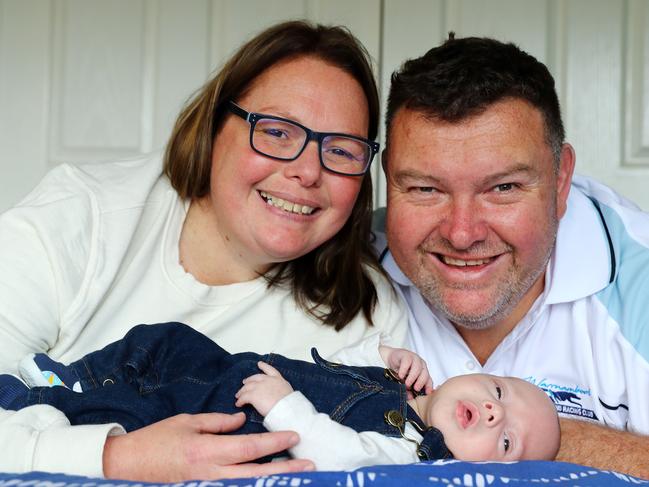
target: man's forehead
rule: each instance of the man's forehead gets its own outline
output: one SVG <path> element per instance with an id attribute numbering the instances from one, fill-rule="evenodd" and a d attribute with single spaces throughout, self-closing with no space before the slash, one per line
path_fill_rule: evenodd
<path id="1" fill-rule="evenodd" d="M 552 150 L 546 142 L 544 124 L 540 112 L 525 102 L 510 99 L 509 104 L 495 105 L 475 118 L 455 123 L 432 119 L 421 112 L 405 109 L 397 114 L 387 145 L 384 162 L 392 177 L 396 172 L 407 171 L 435 172 L 435 177 L 444 178 L 444 172 L 448 172 L 449 177 L 457 177 L 456 170 L 462 166 L 473 171 L 478 165 L 480 174 L 512 173 L 519 170 L 524 166 L 534 166 L 537 171 L 545 166 L 546 159 L 552 167 Z"/>
<path id="2" fill-rule="evenodd" d="M 388 144 L 396 128 L 400 134 L 410 135 L 422 130 L 443 132 L 461 139 L 463 132 L 470 130 L 474 132 L 493 132 L 506 126 L 510 129 L 517 128 L 532 133 L 536 132 L 536 136 L 544 137 L 545 129 L 543 115 L 541 111 L 525 100 L 518 98 L 505 98 L 456 120 L 448 120 L 422 109 L 403 107 L 396 112 L 388 134 Z"/>

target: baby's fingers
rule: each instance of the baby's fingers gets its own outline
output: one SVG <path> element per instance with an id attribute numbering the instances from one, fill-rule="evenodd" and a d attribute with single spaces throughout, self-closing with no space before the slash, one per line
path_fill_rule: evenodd
<path id="1" fill-rule="evenodd" d="M 418 377 L 413 386 L 413 387 L 417 392 L 423 390 L 426 395 L 432 392 L 433 388 L 432 384 L 432 380 L 429 373 L 427 369 L 424 364 L 421 372 Z"/>
<path id="2" fill-rule="evenodd" d="M 406 377 L 405 376 L 404 384 L 409 388 L 413 387 L 420 376 L 422 372 L 422 365 L 421 361 L 415 360 L 410 367 Z"/>
<path id="3" fill-rule="evenodd" d="M 413 357 L 410 355 L 406 355 L 401 358 L 399 365 L 398 374 L 401 380 L 406 380 L 410 373 L 411 368 L 413 364 Z"/>
<path id="4" fill-rule="evenodd" d="M 268 363 L 261 361 L 260 360 L 257 364 L 260 370 L 265 374 L 269 376 L 278 377 L 282 377 L 279 371 Z"/>
<path id="5" fill-rule="evenodd" d="M 259 382 L 265 380 L 266 376 L 265 374 L 254 374 L 243 379 L 242 384 L 247 384 Z"/>
<path id="6" fill-rule="evenodd" d="M 251 403 L 249 401 L 251 393 L 251 389 L 249 385 L 243 385 L 235 394 L 235 400 L 236 398 L 235 405 L 238 407 Z"/>

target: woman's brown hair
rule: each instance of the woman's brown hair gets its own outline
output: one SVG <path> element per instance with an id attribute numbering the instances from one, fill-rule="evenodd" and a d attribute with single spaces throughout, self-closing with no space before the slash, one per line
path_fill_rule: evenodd
<path id="1" fill-rule="evenodd" d="M 288 21 L 268 28 L 243 45 L 223 66 L 221 70 L 198 91 L 179 115 L 165 152 L 164 171 L 176 191 L 183 198 L 201 198 L 209 193 L 213 141 L 227 113 L 227 102 L 241 97 L 260 74 L 281 61 L 304 56 L 316 57 L 347 72 L 361 85 L 367 99 L 369 115 L 368 138 L 375 139 L 378 131 L 379 107 L 378 94 L 367 51 L 345 27 L 315 25 L 302 21 Z M 270 286 L 289 284 L 296 302 L 309 313 L 325 324 L 340 330 L 361 311 L 370 323 L 372 311 L 377 299 L 376 289 L 368 273 L 368 266 L 380 270 L 371 247 L 372 184 L 370 174 L 365 174 L 359 194 L 348 220 L 340 231 L 326 242 L 302 257 L 275 266 L 265 275 Z"/>

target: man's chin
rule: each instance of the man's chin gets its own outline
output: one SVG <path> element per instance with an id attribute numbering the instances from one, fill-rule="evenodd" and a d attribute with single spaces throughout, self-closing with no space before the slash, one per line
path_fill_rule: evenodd
<path id="1" fill-rule="evenodd" d="M 480 316 L 459 316 L 447 316 L 450 322 L 454 324 L 456 327 L 468 330 L 486 330 L 498 324 L 503 318 L 500 316 L 497 317 L 493 316 L 488 317 Z"/>
<path id="2" fill-rule="evenodd" d="M 439 299 L 439 296 L 431 296 L 428 298 L 429 303 L 455 325 L 468 330 L 480 330 L 487 329 L 496 325 L 504 319 L 511 310 L 510 300 L 501 298 L 498 300 L 493 298 L 484 300 L 483 302 L 471 302 L 467 299 L 454 300 L 458 305 L 451 303 L 446 299 Z"/>

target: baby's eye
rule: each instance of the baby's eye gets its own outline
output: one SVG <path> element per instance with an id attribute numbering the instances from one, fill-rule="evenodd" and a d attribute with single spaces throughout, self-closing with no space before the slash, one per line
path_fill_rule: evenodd
<path id="1" fill-rule="evenodd" d="M 497 398 L 500 399 L 502 398 L 502 390 L 500 386 L 496 386 Z"/>
<path id="2" fill-rule="evenodd" d="M 504 446 L 504 451 L 506 452 L 509 450 L 510 446 L 510 442 L 509 438 L 505 435 L 503 442 Z"/>

